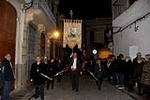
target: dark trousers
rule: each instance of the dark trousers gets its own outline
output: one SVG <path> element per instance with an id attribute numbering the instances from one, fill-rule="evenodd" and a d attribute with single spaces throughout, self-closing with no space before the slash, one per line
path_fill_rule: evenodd
<path id="1" fill-rule="evenodd" d="M 96 84 L 99 90 L 101 90 L 101 85 L 103 81 L 103 78 L 98 78 L 98 82 L 96 79 Z"/>
<path id="2" fill-rule="evenodd" d="M 141 82 L 137 82 L 137 86 L 139 94 L 142 94 L 143 90 L 142 92 L 142 83 Z"/>
<path id="3" fill-rule="evenodd" d="M 79 89 L 79 73 L 77 72 L 71 72 L 70 77 L 71 75 L 71 78 L 72 90 L 74 90 L 78 91 Z"/>
<path id="4" fill-rule="evenodd" d="M 58 75 L 57 78 L 57 82 L 61 82 L 62 76 L 63 75 Z"/>
<path id="5" fill-rule="evenodd" d="M 47 91 L 49 88 L 51 84 L 51 89 L 53 89 L 54 85 L 54 78 L 51 79 L 53 80 L 47 80 Z"/>
<path id="6" fill-rule="evenodd" d="M 113 79 L 112 82 L 115 86 L 116 85 L 118 84 L 117 73 L 113 72 L 112 75 Z"/>
<path id="7" fill-rule="evenodd" d="M 118 74 L 119 84 L 120 86 L 124 86 L 124 74 L 120 73 Z"/>
<path id="8" fill-rule="evenodd" d="M 11 81 L 4 81 L 4 85 L 2 91 L 2 96 L 1 100 L 9 100 L 10 98 L 10 91 L 11 85 Z"/>
<path id="9" fill-rule="evenodd" d="M 35 98 L 38 98 L 40 95 L 41 99 L 44 99 L 44 84 L 39 84 L 41 85 L 37 84 L 35 86 Z"/>

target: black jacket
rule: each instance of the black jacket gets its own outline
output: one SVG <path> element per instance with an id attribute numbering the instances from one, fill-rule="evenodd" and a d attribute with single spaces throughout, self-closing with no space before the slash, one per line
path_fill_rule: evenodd
<path id="1" fill-rule="evenodd" d="M 105 74 L 104 66 L 101 64 L 100 68 L 98 64 L 95 64 L 94 69 L 94 73 L 95 77 L 97 77 L 99 79 L 103 78 Z"/>
<path id="2" fill-rule="evenodd" d="M 49 64 L 48 62 L 47 69 L 47 75 L 52 78 L 54 78 L 54 76 L 56 72 L 56 66 L 55 62 L 50 62 Z"/>
<path id="3" fill-rule="evenodd" d="M 77 59 L 77 63 L 76 64 L 77 67 L 76 70 L 77 68 L 76 72 L 82 72 L 81 60 L 78 58 Z M 75 58 L 71 58 L 70 60 L 69 67 L 70 72 L 71 70 L 71 66 L 73 65 L 74 59 Z"/>
<path id="4" fill-rule="evenodd" d="M 4 68 L 4 81 L 11 81 L 15 79 L 14 74 L 12 68 L 11 62 L 8 60 L 4 59 L 2 63 L 2 65 Z"/>
<path id="5" fill-rule="evenodd" d="M 30 74 L 30 79 L 33 79 L 34 84 L 45 84 L 46 78 L 45 77 L 41 75 L 41 73 L 46 75 L 46 65 L 42 62 L 38 65 L 37 66 L 37 62 L 34 62 L 31 67 Z"/>

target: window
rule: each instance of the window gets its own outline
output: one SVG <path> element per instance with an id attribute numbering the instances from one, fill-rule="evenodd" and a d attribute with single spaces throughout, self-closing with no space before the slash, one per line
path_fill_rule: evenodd
<path id="1" fill-rule="evenodd" d="M 27 42 L 27 48 L 26 52 L 27 56 L 27 63 L 26 61 L 28 69 L 30 69 L 31 64 L 35 61 L 35 57 L 37 53 L 37 44 L 36 46 L 38 38 L 37 35 L 38 35 L 37 32 L 38 34 L 37 30 L 37 26 L 35 25 L 31 22 L 29 22 L 28 26 L 27 39 L 26 44 Z M 30 76 L 28 72 L 28 78 Z"/>

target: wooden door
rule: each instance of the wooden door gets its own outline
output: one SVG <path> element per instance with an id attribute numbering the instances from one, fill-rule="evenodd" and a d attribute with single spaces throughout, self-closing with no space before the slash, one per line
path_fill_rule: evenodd
<path id="1" fill-rule="evenodd" d="M 15 70 L 15 53 L 16 37 L 16 24 L 17 14 L 15 8 L 8 2 L 4 0 L 0 0 L 0 59 L 4 59 L 3 58 L 6 53 L 10 53 L 12 57 L 13 70 L 14 68 Z M 14 88 L 14 84 L 13 82 L 11 90 L 15 89 Z"/>

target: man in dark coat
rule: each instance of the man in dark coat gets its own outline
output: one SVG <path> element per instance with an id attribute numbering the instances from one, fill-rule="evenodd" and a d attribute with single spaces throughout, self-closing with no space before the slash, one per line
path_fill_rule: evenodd
<path id="1" fill-rule="evenodd" d="M 51 80 L 47 79 L 47 89 L 48 91 L 51 84 L 51 88 L 52 90 L 54 86 L 54 82 L 55 68 L 56 64 L 54 59 L 53 58 L 49 61 L 51 62 L 48 62 L 47 71 L 47 75 L 51 78 L 53 79 Z"/>
<path id="2" fill-rule="evenodd" d="M 117 74 L 118 78 L 118 81 L 119 85 L 118 89 L 124 89 L 125 88 L 124 85 L 124 78 L 125 64 L 124 55 L 123 54 L 119 54 L 117 58 L 117 62 L 116 60 L 117 66 L 117 72 L 118 76 Z"/>
<path id="3" fill-rule="evenodd" d="M 77 93 L 79 90 L 79 74 L 82 74 L 81 61 L 77 56 L 77 52 L 74 52 L 70 60 L 69 66 L 70 74 L 71 81 L 72 85 L 72 90 L 75 90 Z"/>
<path id="4" fill-rule="evenodd" d="M 56 68 L 56 72 L 58 73 L 62 71 L 63 71 L 64 68 L 62 67 L 64 67 L 63 64 L 62 60 L 60 59 L 59 58 Z M 57 82 L 60 83 L 61 82 L 63 73 L 61 73 L 57 75 Z"/>
<path id="5" fill-rule="evenodd" d="M 103 81 L 103 78 L 105 74 L 104 65 L 102 63 L 101 59 L 96 59 L 96 63 L 94 67 L 94 74 L 97 79 L 96 82 L 96 84 L 99 90 L 101 90 L 101 85 Z"/>
<path id="6" fill-rule="evenodd" d="M 15 78 L 14 73 L 12 67 L 11 59 L 11 55 L 10 54 L 6 54 L 3 61 L 2 60 L 2 65 L 4 68 L 4 74 L 3 72 L 4 76 L 4 85 L 2 91 L 2 96 L 1 100 L 9 100 L 10 96 L 9 95 L 10 93 L 11 83 Z"/>
<path id="7" fill-rule="evenodd" d="M 37 56 L 36 59 L 36 61 L 32 64 L 30 74 L 30 81 L 33 81 L 33 83 L 35 87 L 35 98 L 38 98 L 40 95 L 41 99 L 42 100 L 44 100 L 44 86 L 46 79 L 45 77 L 40 74 L 42 74 L 46 75 L 46 65 L 45 65 L 43 61 L 42 63 L 40 56 Z"/>

